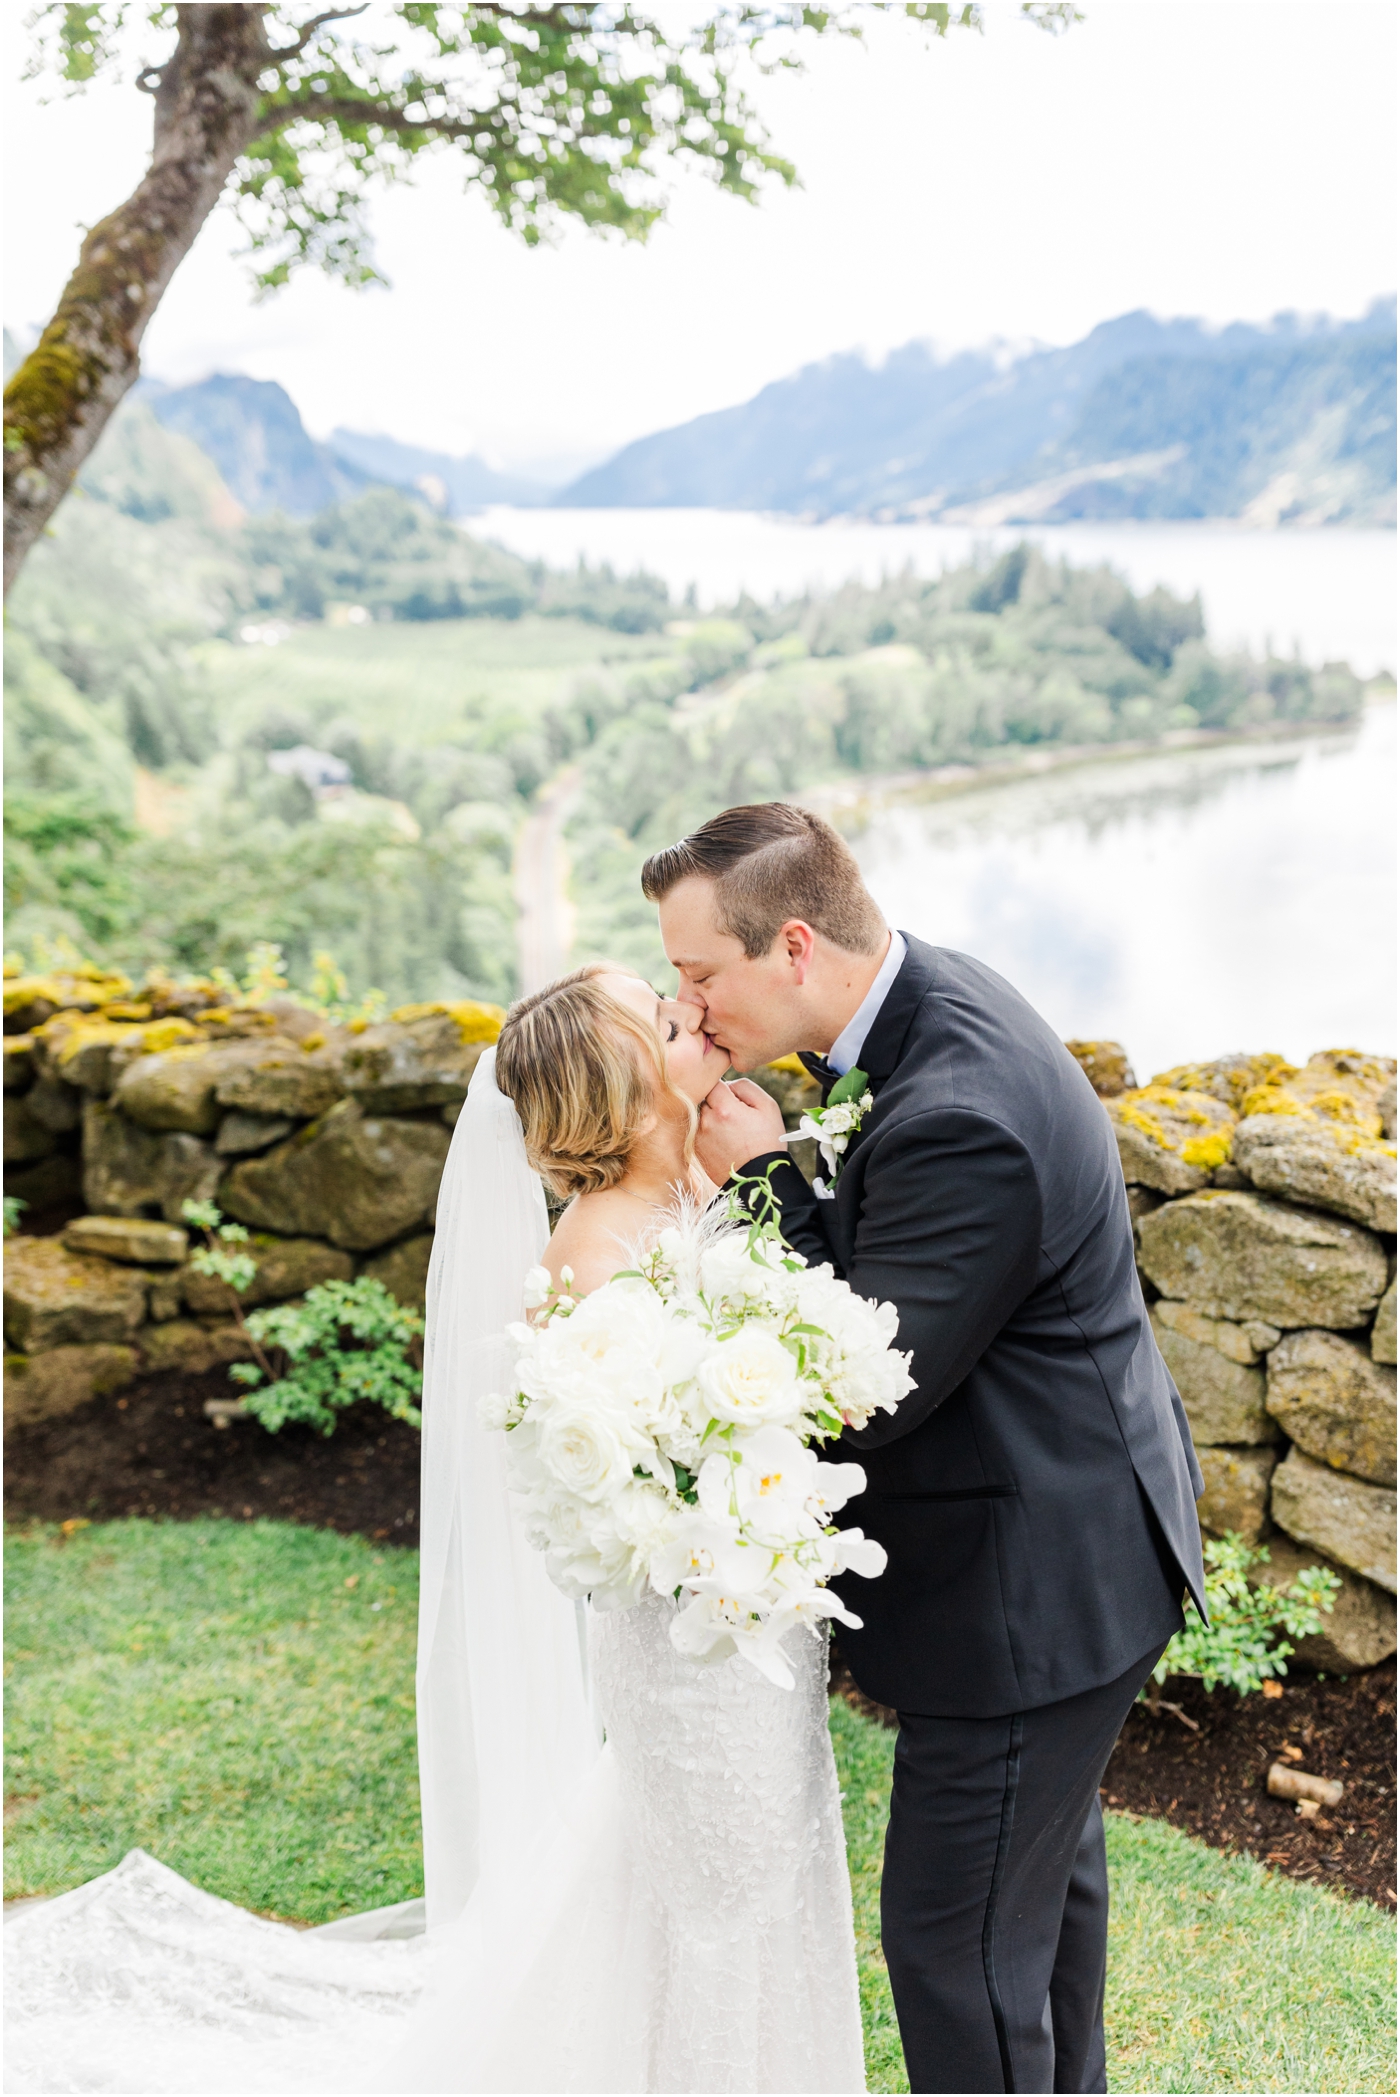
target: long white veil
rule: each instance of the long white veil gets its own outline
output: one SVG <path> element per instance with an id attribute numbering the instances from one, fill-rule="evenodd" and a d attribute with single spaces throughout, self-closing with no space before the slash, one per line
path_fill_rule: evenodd
<path id="1" fill-rule="evenodd" d="M 429 1285 L 423 1413 L 422 1586 L 417 1684 L 428 1935 L 415 1900 L 302 1932 L 264 1919 L 204 1892 L 138 1849 L 101 1877 L 6 1921 L 6 1985 L 12 1987 L 6 2089 L 165 2091 L 196 2097 L 232 2092 L 448 2092 L 561 2087 L 555 2063 L 573 2059 L 575 2025 L 537 2030 L 548 1987 L 529 1978 L 592 1826 L 586 1808 L 609 1764 L 598 1753 L 576 1606 L 556 1591 L 512 1516 L 504 1475 L 503 1436 L 479 1429 L 476 1404 L 505 1371 L 504 1326 L 523 1315 L 523 1281 L 548 1236 L 543 1190 L 527 1163 L 516 1110 L 495 1086 L 493 1049 L 481 1058 L 455 1131 L 441 1188 Z M 533 2081 L 510 2077 L 544 2035 L 557 2043 Z M 622 1847 L 607 1828 L 603 1856 Z"/>
<path id="2" fill-rule="evenodd" d="M 549 1232 L 543 1188 L 527 1162 L 517 1110 L 496 1086 L 494 1047 L 481 1056 L 457 1123 L 440 1190 L 428 1286 L 422 1441 L 421 1568 L 417 1697 L 427 1920 L 430 1931 L 462 1914 L 481 1875 L 508 1868 L 545 1817 L 571 1797 L 598 1751 L 590 1708 L 580 1610 L 555 1589 L 512 1513 L 505 1479 L 503 1437 L 477 1425 L 477 1400 L 499 1387 L 506 1368 L 504 1327 L 524 1316 L 524 1276 L 539 1260 Z"/>

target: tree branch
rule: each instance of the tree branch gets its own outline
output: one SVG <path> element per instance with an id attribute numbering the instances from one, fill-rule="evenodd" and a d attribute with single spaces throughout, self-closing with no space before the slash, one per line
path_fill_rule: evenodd
<path id="1" fill-rule="evenodd" d="M 352 18 L 367 11 L 370 0 L 362 0 L 362 4 L 356 6 L 328 9 L 314 16 L 307 22 L 296 41 L 288 46 L 269 49 L 267 56 L 269 63 L 282 64 L 299 55 L 305 50 L 318 29 L 332 21 Z"/>
<path id="2" fill-rule="evenodd" d="M 485 116 L 474 120 L 427 116 L 414 118 L 392 104 L 310 95 L 275 106 L 250 143 L 253 147 L 263 139 L 272 137 L 297 117 L 309 117 L 314 121 L 331 123 L 372 124 L 399 135 L 416 133 L 451 139 L 473 138 L 487 120 Z"/>

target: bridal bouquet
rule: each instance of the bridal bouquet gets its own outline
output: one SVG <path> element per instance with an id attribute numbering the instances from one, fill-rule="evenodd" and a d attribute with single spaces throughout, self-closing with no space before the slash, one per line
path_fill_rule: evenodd
<path id="1" fill-rule="evenodd" d="M 859 1297 L 825 1265 L 813 1268 L 784 1244 L 775 1223 L 734 1214 L 718 1223 L 697 1214 L 662 1232 L 656 1246 L 583 1300 L 554 1292 L 546 1269 L 532 1270 L 526 1296 L 537 1320 L 509 1328 L 515 1352 L 511 1390 L 480 1401 L 482 1424 L 506 1434 L 508 1482 L 520 1503 L 527 1534 L 562 1591 L 607 1610 L 633 1606 L 649 1587 L 680 1602 L 670 1633 L 680 1652 L 716 1662 L 737 1651 L 779 1687 L 794 1685 L 779 1644 L 790 1625 L 830 1617 L 860 1627 L 825 1584 L 843 1570 L 874 1578 L 886 1565 L 884 1549 L 857 1529 L 838 1530 L 830 1520 L 867 1482 L 860 1465 L 820 1462 L 812 1444 L 894 1408 L 912 1387 L 906 1356 L 893 1351 L 897 1312 Z"/>

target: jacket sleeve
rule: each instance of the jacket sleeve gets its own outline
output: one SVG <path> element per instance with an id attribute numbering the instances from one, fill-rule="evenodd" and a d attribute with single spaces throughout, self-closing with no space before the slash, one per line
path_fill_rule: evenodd
<path id="1" fill-rule="evenodd" d="M 1038 1182 L 1028 1151 L 993 1119 L 967 1109 L 940 1109 L 905 1120 L 880 1137 L 864 1165 L 861 1209 L 846 1278 L 857 1295 L 894 1303 L 899 1314 L 898 1347 L 912 1351 L 911 1371 L 917 1383 L 893 1415 L 879 1413 L 869 1425 L 842 1438 L 859 1449 L 885 1446 L 912 1432 L 957 1389 L 1036 1283 L 1042 1235 L 1042 1208 Z"/>

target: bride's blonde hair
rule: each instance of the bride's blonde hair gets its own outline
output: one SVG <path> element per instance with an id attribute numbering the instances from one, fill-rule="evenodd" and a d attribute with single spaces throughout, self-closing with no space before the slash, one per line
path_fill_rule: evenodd
<path id="1" fill-rule="evenodd" d="M 529 1163 L 559 1198 L 609 1188 L 623 1177 L 634 1145 L 664 1092 L 683 1105 L 688 1121 L 684 1155 L 688 1167 L 693 1153 L 696 1122 L 695 1106 L 667 1080 L 662 1034 L 606 988 L 603 977 L 634 972 L 601 962 L 588 965 L 512 1005 L 497 1044 L 496 1077 L 499 1089 L 511 1098 L 519 1114 Z"/>

